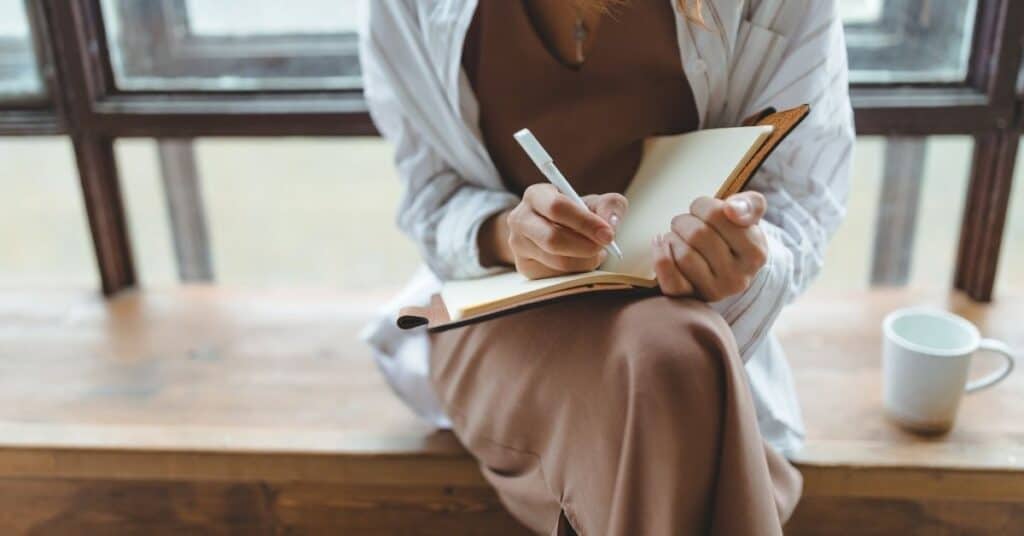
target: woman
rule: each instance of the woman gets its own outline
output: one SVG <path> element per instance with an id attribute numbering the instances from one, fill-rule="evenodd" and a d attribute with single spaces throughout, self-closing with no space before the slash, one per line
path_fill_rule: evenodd
<path id="1" fill-rule="evenodd" d="M 820 269 L 826 241 L 842 218 L 853 136 L 842 27 L 831 0 L 373 0 L 361 39 L 366 100 L 379 130 L 395 145 L 397 165 L 405 185 L 398 224 L 416 241 L 428 266 L 393 304 L 425 303 L 442 279 L 470 278 L 513 268 L 531 277 L 590 269 L 600 264 L 617 222 L 630 216 L 622 195 L 637 166 L 644 137 L 735 125 L 762 108 L 811 104 L 811 114 L 756 175 L 748 190 L 725 201 L 702 198 L 680 212 L 652 242 L 661 297 L 590 295 L 435 334 L 397 332 L 391 307 L 367 336 L 394 390 L 423 417 L 452 429 L 477 460 L 510 511 L 536 532 L 572 534 L 777 534 L 799 498 L 800 476 L 782 457 L 800 447 L 803 427 L 787 363 L 769 328 L 782 307 L 801 292 Z M 591 208 L 578 209 L 547 184 L 513 142 L 512 133 L 526 126 L 539 136 Z"/>

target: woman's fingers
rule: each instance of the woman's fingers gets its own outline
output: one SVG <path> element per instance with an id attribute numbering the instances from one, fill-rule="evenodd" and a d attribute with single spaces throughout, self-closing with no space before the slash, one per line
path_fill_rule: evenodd
<path id="1" fill-rule="evenodd" d="M 525 212 L 517 216 L 516 226 L 518 233 L 526 237 L 541 250 L 554 255 L 581 258 L 590 258 L 595 256 L 602 250 L 602 246 L 568 228 L 556 224 L 533 212 Z"/>
<path id="2" fill-rule="evenodd" d="M 528 187 L 524 194 L 524 200 L 539 214 L 548 220 L 570 229 L 601 246 L 609 244 L 613 239 L 614 233 L 611 226 L 597 215 L 586 208 L 578 205 L 567 196 L 562 194 L 551 184 L 536 184 Z"/>
<path id="3" fill-rule="evenodd" d="M 724 201 L 707 197 L 700 197 L 692 203 L 690 209 L 691 214 L 711 227 L 723 238 L 734 256 L 745 266 L 749 268 L 760 268 L 766 260 L 767 252 L 767 247 L 763 232 L 758 225 L 737 225 L 727 213 L 735 211 Z M 757 199 L 764 200 L 763 196 L 756 192 L 744 192 L 730 197 L 729 202 L 740 196 L 740 200 L 746 202 Z M 756 201 L 751 201 L 751 211 L 746 217 L 757 216 L 758 221 L 763 214 L 764 204 L 758 205 Z"/>
<path id="4" fill-rule="evenodd" d="M 590 271 L 598 267 L 606 257 L 606 253 L 602 250 L 590 257 L 572 257 L 554 254 L 545 250 L 524 235 L 519 235 L 511 238 L 513 248 L 516 252 L 517 270 L 530 278 L 545 277 L 558 274 Z"/>
<path id="5" fill-rule="evenodd" d="M 606 258 L 604 247 L 613 240 L 614 232 L 611 223 L 622 217 L 627 207 L 626 199 L 618 194 L 608 194 L 588 197 L 589 206 L 580 206 L 549 184 L 535 184 L 527 189 L 521 203 L 509 213 L 507 220 L 509 230 L 507 242 L 518 271 L 531 278 L 545 277 L 566 273 L 589 271 L 598 267 Z"/>
<path id="6" fill-rule="evenodd" d="M 694 249 L 707 261 L 713 275 L 722 276 L 734 269 L 734 265 L 738 263 L 738 259 L 733 255 L 727 242 L 715 228 L 709 225 L 692 214 L 682 214 L 674 218 L 671 222 L 671 230 Z"/>
<path id="7" fill-rule="evenodd" d="M 517 258 L 515 262 L 516 271 L 530 279 L 536 279 L 554 276 L 560 274 L 561 272 L 548 267 L 533 259 L 527 258 Z"/>
<path id="8" fill-rule="evenodd" d="M 677 297 L 694 295 L 694 288 L 678 269 L 672 250 L 661 235 L 656 235 L 652 242 L 652 248 L 656 278 L 663 294 Z"/>
<path id="9" fill-rule="evenodd" d="M 751 191 L 734 194 L 728 197 L 725 202 L 725 214 L 734 224 L 744 226 L 749 226 L 757 224 L 763 215 L 767 207 L 767 201 L 761 192 Z"/>
<path id="10" fill-rule="evenodd" d="M 550 268 L 560 273 L 574 273 L 590 271 L 596 269 L 605 260 L 607 253 L 602 250 L 598 255 L 587 258 L 580 258 L 555 255 L 542 250 L 537 250 L 533 256 L 533 259 Z"/>
<path id="11" fill-rule="evenodd" d="M 701 298 L 708 301 L 716 301 L 722 298 L 717 291 L 716 279 L 706 259 L 695 249 L 688 244 L 680 237 L 672 232 L 663 235 L 663 241 L 667 244 L 679 273 L 691 284 L 695 293 Z"/>
<path id="12" fill-rule="evenodd" d="M 608 193 L 599 195 L 589 195 L 582 197 L 590 210 L 601 218 L 615 228 L 625 215 L 628 210 L 628 201 L 623 195 L 616 193 Z"/>

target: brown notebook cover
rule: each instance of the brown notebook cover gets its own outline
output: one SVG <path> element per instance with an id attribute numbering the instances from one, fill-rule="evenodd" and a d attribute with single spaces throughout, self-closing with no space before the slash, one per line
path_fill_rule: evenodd
<path id="1" fill-rule="evenodd" d="M 627 285 L 610 284 L 606 285 L 588 285 L 555 292 L 502 309 L 485 314 L 462 319 L 453 323 L 439 294 L 434 294 L 428 307 L 412 306 L 401 308 L 396 324 L 403 329 L 410 329 L 426 325 L 431 330 L 442 330 L 477 322 L 581 294 L 597 292 L 610 292 L 652 293 L 658 290 L 634 287 Z M 800 106 L 779 112 L 770 107 L 743 120 L 743 126 L 762 125 L 770 125 L 774 127 L 772 133 L 744 166 L 739 174 L 730 182 L 722 185 L 716 195 L 720 199 L 741 191 L 781 141 L 785 139 L 793 129 L 802 122 L 809 112 L 809 105 L 805 104 Z"/>

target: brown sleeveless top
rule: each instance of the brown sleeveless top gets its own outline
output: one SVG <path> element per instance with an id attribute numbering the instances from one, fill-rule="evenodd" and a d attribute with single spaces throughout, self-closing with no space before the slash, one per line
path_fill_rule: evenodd
<path id="1" fill-rule="evenodd" d="M 481 0 L 465 41 L 462 63 L 479 102 L 481 128 L 485 144 L 507 187 L 520 195 L 527 186 L 545 180 L 512 137 L 521 128 L 531 129 L 581 195 L 625 191 L 641 159 L 643 139 L 651 136 L 684 133 L 698 128 L 698 117 L 691 90 L 682 68 L 673 10 L 667 0 L 630 0 L 602 19 L 585 63 L 576 69 L 562 63 L 537 32 L 523 0 Z"/>

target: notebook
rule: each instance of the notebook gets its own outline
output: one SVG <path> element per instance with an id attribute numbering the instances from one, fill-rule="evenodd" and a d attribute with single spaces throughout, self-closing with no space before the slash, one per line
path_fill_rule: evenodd
<path id="1" fill-rule="evenodd" d="M 775 147 L 808 113 L 809 107 L 804 105 L 783 112 L 765 111 L 747 120 L 748 126 L 701 130 L 679 135 L 651 138 L 645 142 L 642 160 L 625 194 L 630 203 L 629 211 L 617 228 L 615 238 L 623 253 L 622 259 L 612 255 L 595 271 L 531 280 L 514 271 L 477 279 L 446 282 L 427 307 L 406 307 L 399 314 L 398 325 L 406 329 L 426 324 L 432 328 L 452 327 L 582 293 L 656 288 L 651 240 L 655 235 L 666 232 L 673 216 L 686 212 L 693 199 L 707 195 L 724 198 L 741 190 Z"/>

